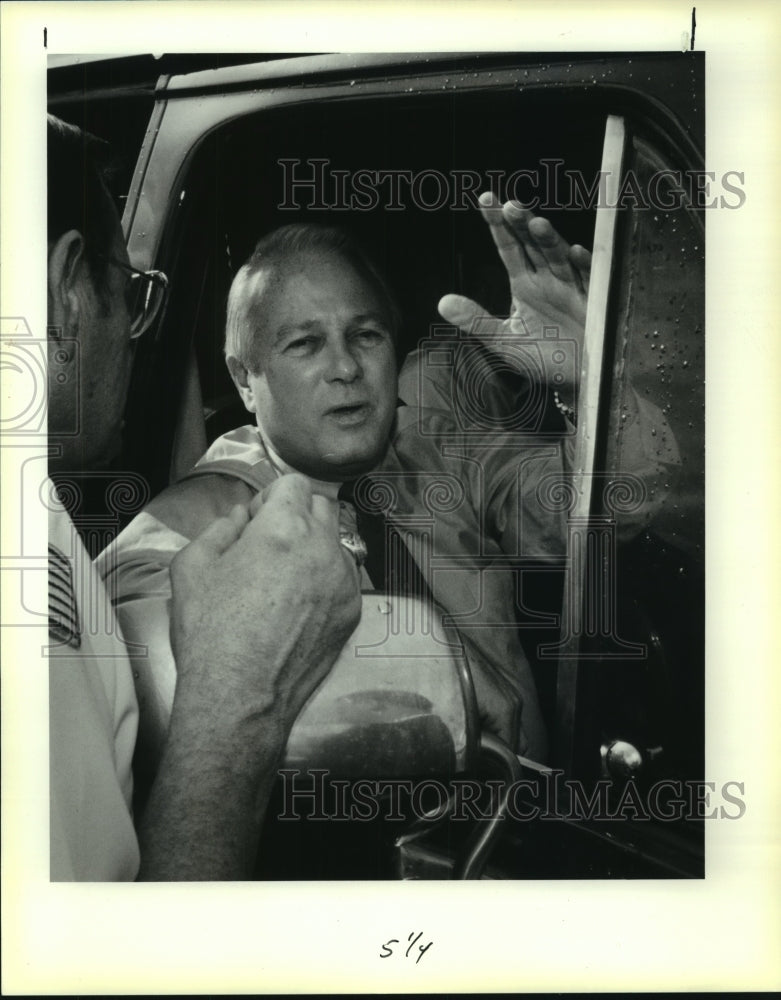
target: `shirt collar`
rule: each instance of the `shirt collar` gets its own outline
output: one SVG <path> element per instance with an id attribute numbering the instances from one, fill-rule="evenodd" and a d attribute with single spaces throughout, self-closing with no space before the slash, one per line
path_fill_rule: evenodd
<path id="1" fill-rule="evenodd" d="M 257 429 L 261 444 L 265 450 L 268 458 L 272 465 L 280 474 L 300 473 L 282 459 L 271 444 L 258 419 L 257 424 Z M 333 499 L 337 499 L 342 483 L 338 482 L 323 481 L 307 476 L 312 485 L 313 490 L 315 494 Z"/>

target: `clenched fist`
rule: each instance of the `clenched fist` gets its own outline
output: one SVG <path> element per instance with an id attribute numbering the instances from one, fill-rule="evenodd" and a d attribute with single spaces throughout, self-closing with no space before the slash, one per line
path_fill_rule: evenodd
<path id="1" fill-rule="evenodd" d="M 313 494 L 308 480 L 297 474 L 282 477 L 248 508 L 236 505 L 227 517 L 219 518 L 175 557 L 171 567 L 172 592 L 171 638 L 178 671 L 170 725 L 160 766 L 141 825 L 142 879 L 241 879 L 252 872 L 261 821 L 291 727 L 310 694 L 326 676 L 358 622 L 361 608 L 358 567 L 340 543 L 336 510 L 327 499 Z"/>
<path id="2" fill-rule="evenodd" d="M 294 474 L 279 478 L 248 510 L 237 505 L 228 516 L 215 521 L 205 532 L 177 555 L 171 567 L 173 599 L 171 632 L 180 685 L 196 685 L 213 691 L 222 712 L 267 713 L 271 707 L 288 730 L 311 693 L 327 674 L 360 617 L 359 575 L 353 557 L 340 545 L 336 509 L 326 498 L 313 494 L 307 478 Z"/>

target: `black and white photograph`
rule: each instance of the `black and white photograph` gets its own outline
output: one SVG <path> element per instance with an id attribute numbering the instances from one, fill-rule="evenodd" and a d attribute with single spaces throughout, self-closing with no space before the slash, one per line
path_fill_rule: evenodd
<path id="1" fill-rule="evenodd" d="M 225 610 L 197 623 L 213 685 L 200 731 L 210 731 L 235 658 L 285 659 L 291 631 L 317 627 L 296 617 L 306 577 L 317 582 L 323 615 L 346 633 L 312 643 L 295 698 L 297 719 L 281 704 L 286 741 L 257 852 L 243 870 L 223 869 L 217 844 L 192 877 L 379 878 L 701 877 L 704 871 L 704 307 L 705 211 L 719 201 L 737 209 L 744 196 L 739 175 L 710 181 L 703 166 L 704 54 L 545 57 L 538 54 L 257 56 L 95 60 L 52 58 L 48 106 L 60 119 L 140 155 L 120 177 L 126 256 L 110 242 L 100 251 L 120 290 L 133 289 L 131 332 L 137 332 L 121 453 L 82 489 L 67 461 L 49 463 L 87 533 L 128 650 L 139 708 L 134 813 L 142 825 L 164 752 L 180 664 L 171 648 L 171 562 L 178 552 L 236 504 L 253 505 L 299 472 L 335 514 L 334 534 L 350 552 L 319 577 L 318 554 L 271 548 L 265 573 L 232 595 L 266 631 L 244 647 L 240 620 L 225 634 Z M 86 858 L 53 858 L 52 877 L 88 877 L 98 849 L 75 836 Z M 353 597 L 341 577 L 347 557 L 359 565 L 360 620 L 336 621 Z M 253 697 L 268 697 L 273 714 L 275 677 L 267 692 L 238 689 L 237 706 L 258 713 Z M 84 143 L 64 125 L 51 124 L 54 141 L 72 142 L 82 167 Z M 201 580 L 216 612 L 227 582 Z M 724 788 L 719 807 L 740 813 L 739 790 Z M 286 572 L 286 560 L 296 567 L 286 589 L 267 591 Z M 178 877 L 190 872 L 184 856 L 170 860 Z M 78 780 L 72 757 L 53 755 Z M 78 645 L 63 635 L 63 657 Z M 62 627 L 52 594 L 53 629 Z"/>
<path id="2" fill-rule="evenodd" d="M 712 540 L 727 529 L 723 491 L 749 470 L 724 465 L 722 395 L 726 350 L 740 353 L 751 341 L 712 307 L 714 258 L 723 264 L 725 233 L 752 208 L 752 178 L 738 146 L 714 147 L 709 123 L 731 105 L 713 91 L 697 11 L 676 4 L 672 46 L 567 45 L 537 29 L 533 47 L 511 32 L 487 45 L 442 46 L 433 27 L 445 9 L 432 3 L 420 46 L 293 44 L 290 30 L 264 46 L 257 30 L 228 45 L 113 42 L 72 51 L 41 18 L 37 85 L 43 200 L 34 219 L 47 245 L 35 313 L 3 292 L 3 369 L 16 395 L 3 425 L 4 477 L 16 494 L 4 507 L 4 568 L 10 569 L 3 621 L 32 648 L 46 719 L 35 804 L 37 888 L 66 911 L 70 882 L 94 893 L 108 926 L 124 906 L 143 922 L 143 898 L 194 912 L 216 900 L 228 945 L 198 988 L 270 989 L 229 929 L 242 912 L 267 929 L 311 906 L 297 934 L 320 941 L 316 913 L 356 900 L 323 968 L 365 931 L 355 973 L 403 988 L 458 981 L 458 951 L 475 928 L 442 929 L 429 907 L 499 909 L 502 928 L 481 927 L 505 988 L 585 988 L 586 942 L 571 948 L 572 975 L 526 977 L 507 945 L 535 907 L 556 948 L 555 904 L 571 907 L 563 950 L 597 901 L 605 939 L 619 946 L 650 920 L 665 942 L 648 939 L 644 958 L 676 951 L 688 989 L 714 985 L 694 960 L 693 911 L 729 868 L 725 843 L 746 852 L 748 825 L 770 805 L 751 798 L 771 774 L 750 773 L 729 750 L 753 735 L 746 717 L 726 731 L 724 701 L 754 694 L 757 740 L 776 694 L 744 660 L 725 669 L 713 622 L 726 624 L 742 572 Z M 774 975 L 762 937 L 778 922 L 778 910 L 742 918 L 763 926 L 726 977 Z M 284 978 L 275 961 L 275 989 L 342 989 L 313 966 Z M 764 632 L 759 606 L 741 633 L 746 657 Z M 106 972 L 74 977 L 84 990 L 109 992 Z M 386 918 L 359 918 L 362 905 L 393 899 Z M 238 985 L 213 978 L 235 949 Z M 139 982 L 181 988 L 171 977 L 155 980 L 153 960 Z M 175 942 L 191 953 L 204 928 Z"/>

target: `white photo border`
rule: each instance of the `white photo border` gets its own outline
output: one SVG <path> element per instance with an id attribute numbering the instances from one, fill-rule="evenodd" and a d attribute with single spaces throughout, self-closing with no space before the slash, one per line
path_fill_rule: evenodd
<path id="1" fill-rule="evenodd" d="M 781 23 L 771 2 L 697 3 L 695 48 L 706 51 L 707 170 L 744 172 L 746 200 L 740 211 L 713 211 L 707 218 L 707 673 L 708 779 L 744 781 L 746 813 L 739 821 L 707 823 L 706 879 L 699 881 L 285 884 L 65 885 L 48 882 L 48 747 L 46 667 L 23 629 L 5 630 L 2 682 L 4 993 L 400 992 L 771 989 L 781 986 L 778 943 L 781 926 L 781 797 L 776 773 L 779 640 L 770 630 L 778 598 L 779 527 L 772 516 L 778 491 L 779 403 L 772 376 L 781 369 L 777 331 L 777 162 Z M 691 4 L 675 2 L 601 4 L 506 2 L 272 3 L 4 3 L 2 10 L 2 276 L 1 317 L 24 317 L 35 336 L 45 335 L 44 235 L 46 56 L 53 54 L 199 51 L 377 51 L 423 50 L 676 51 L 690 44 Z M 414 930 L 435 943 L 421 964 L 380 960 L 381 943 Z M 20 501 L 6 478 L 3 513 Z M 13 517 L 4 517 L 3 551 L 13 526 Z"/>

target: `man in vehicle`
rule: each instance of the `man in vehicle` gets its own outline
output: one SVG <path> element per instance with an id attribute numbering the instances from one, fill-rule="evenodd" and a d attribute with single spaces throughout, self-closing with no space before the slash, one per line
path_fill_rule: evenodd
<path id="1" fill-rule="evenodd" d="M 416 568 L 437 604 L 453 617 L 468 657 L 484 728 L 500 735 L 516 751 L 544 761 L 548 746 L 532 674 L 518 638 L 516 579 L 508 563 L 515 557 L 544 559 L 564 553 L 566 517 L 546 503 L 540 487 L 565 475 L 571 462 L 572 436 L 563 434 L 555 445 L 531 432 L 500 432 L 477 446 L 455 421 L 447 387 L 441 387 L 441 406 L 400 405 L 421 403 L 416 358 L 406 364 L 399 383 L 394 348 L 399 316 L 383 278 L 341 230 L 305 225 L 285 227 L 262 239 L 231 285 L 226 330 L 226 360 L 235 384 L 255 424 L 228 433 L 215 441 L 190 475 L 158 496 L 102 556 L 99 563 L 130 637 L 149 646 L 147 704 L 156 706 L 154 744 L 165 730 L 175 668 L 165 644 L 169 562 L 178 548 L 234 502 L 249 502 L 281 473 L 302 471 L 348 522 L 350 513 L 339 488 L 349 482 L 357 505 L 373 492 L 387 496 L 387 520 L 412 536 Z M 494 342 L 517 364 L 519 338 L 532 336 L 543 348 L 542 327 L 552 325 L 582 344 L 589 257 L 583 248 L 567 246 L 546 221 L 486 194 L 480 203 L 512 283 L 513 312 L 506 322 L 487 317 L 474 302 L 448 295 L 439 305 L 444 318 L 468 332 L 483 330 L 490 348 Z M 642 443 L 650 437 L 648 408 L 636 400 L 637 412 L 629 416 L 625 446 L 635 448 L 637 475 L 659 470 Z M 364 586 L 383 589 L 382 580 L 364 578 Z"/>
<path id="2" fill-rule="evenodd" d="M 263 504 L 231 505 L 171 562 L 171 637 L 178 673 L 170 727 L 159 771 L 136 837 L 131 812 L 131 767 L 138 713 L 128 654 L 102 585 L 53 484 L 49 482 L 49 583 L 51 880 L 236 879 L 251 874 L 265 805 L 291 727 L 306 699 L 326 674 L 358 621 L 360 604 L 356 564 L 338 541 L 335 514 L 300 475 L 275 481 Z M 48 128 L 48 275 L 50 471 L 66 496 L 69 474 L 105 468 L 117 453 L 132 356 L 130 339 L 150 325 L 151 278 L 130 268 L 117 213 L 101 175 L 94 140 L 51 116 Z M 247 596 L 258 589 L 268 596 L 259 608 Z"/>

